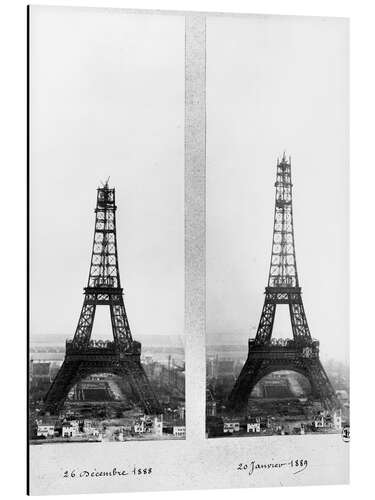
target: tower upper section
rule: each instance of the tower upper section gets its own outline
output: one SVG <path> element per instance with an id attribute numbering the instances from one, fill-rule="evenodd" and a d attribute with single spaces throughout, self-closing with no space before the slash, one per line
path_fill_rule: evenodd
<path id="1" fill-rule="evenodd" d="M 110 188 L 107 181 L 104 186 L 97 189 L 97 202 L 95 212 L 95 227 L 91 261 L 88 282 L 88 288 L 113 288 L 121 289 L 120 280 L 117 251 L 116 224 L 115 188 Z"/>
<path id="2" fill-rule="evenodd" d="M 279 288 L 290 288 L 299 287 L 296 262 L 294 237 L 293 218 L 292 195 L 291 159 L 287 160 L 284 152 L 282 159 L 277 161 L 275 205 L 272 247 L 268 287 Z"/>

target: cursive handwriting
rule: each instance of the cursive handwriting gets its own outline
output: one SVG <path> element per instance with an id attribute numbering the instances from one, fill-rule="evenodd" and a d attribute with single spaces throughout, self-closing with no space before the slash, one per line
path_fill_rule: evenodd
<path id="1" fill-rule="evenodd" d="M 71 479 L 80 478 L 92 478 L 113 477 L 122 478 L 125 476 L 133 476 L 152 475 L 152 467 L 140 467 L 134 466 L 133 469 L 124 469 L 115 467 L 109 470 L 99 470 L 95 468 L 91 470 L 85 469 L 77 469 L 77 468 L 65 470 L 63 474 L 63 478 L 73 478 Z"/>
<path id="2" fill-rule="evenodd" d="M 293 474 L 296 474 L 302 472 L 307 468 L 308 464 L 307 459 L 292 459 L 287 461 L 281 462 L 259 463 L 254 460 L 250 460 L 246 463 L 239 463 L 236 470 L 243 471 L 247 471 L 248 475 L 252 475 L 255 471 L 264 470 L 271 470 L 284 468 L 288 468 L 292 469 Z"/>

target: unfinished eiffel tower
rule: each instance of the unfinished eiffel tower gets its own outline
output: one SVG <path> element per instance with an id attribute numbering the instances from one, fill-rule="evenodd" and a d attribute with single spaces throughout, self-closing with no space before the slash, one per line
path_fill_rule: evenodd
<path id="1" fill-rule="evenodd" d="M 285 152 L 280 162 L 278 159 L 275 187 L 276 191 L 273 234 L 271 258 L 268 282 L 265 291 L 265 298 L 260 320 L 255 339 L 249 339 L 248 346 L 248 357 L 228 399 L 228 409 L 239 411 L 246 410 L 251 392 L 257 383 L 265 376 L 275 371 L 288 370 L 298 372 L 305 376 L 310 383 L 313 397 L 321 402 L 325 409 L 331 410 L 340 406 L 337 398 L 326 373 L 319 359 L 319 341 L 312 338 L 309 329 L 304 309 L 297 271 L 293 222 L 291 160 L 287 161 Z M 280 304 L 287 304 L 289 308 L 293 338 L 289 340 L 272 338 L 273 329 L 276 307 Z"/>
<path id="2" fill-rule="evenodd" d="M 97 189 L 97 202 L 95 212 L 95 226 L 91 260 L 87 286 L 84 289 L 84 300 L 74 338 L 66 341 L 65 359 L 45 398 L 45 410 L 55 414 L 62 408 L 71 388 L 85 378 L 96 373 L 109 373 L 122 377 L 129 384 L 134 398 L 147 414 L 161 413 L 161 408 L 140 361 L 141 344 L 133 340 L 125 308 L 120 280 L 117 249 L 115 189 L 108 187 L 108 180 L 104 186 Z M 90 340 L 97 306 L 109 306 L 113 337 L 113 341 Z"/>

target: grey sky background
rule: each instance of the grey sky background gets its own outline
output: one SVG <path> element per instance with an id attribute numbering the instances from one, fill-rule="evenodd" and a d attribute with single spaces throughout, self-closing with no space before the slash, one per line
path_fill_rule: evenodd
<path id="1" fill-rule="evenodd" d="M 344 360 L 348 358 L 348 84 L 348 23 L 343 19 L 255 16 L 239 18 L 218 17 L 207 19 L 207 331 L 209 344 L 223 336 L 239 340 L 255 335 L 261 312 L 269 269 L 274 207 L 274 187 L 277 156 L 282 155 L 284 148 L 292 157 L 292 174 L 294 185 L 294 221 L 298 270 L 307 317 L 312 335 L 321 341 L 321 356 Z M 289 336 L 291 332 L 288 313 L 279 306 L 274 329 L 275 336 Z"/>
<path id="2" fill-rule="evenodd" d="M 121 281 L 125 291 L 125 302 L 133 334 L 183 334 L 184 319 L 184 17 L 130 14 L 118 10 L 33 7 L 31 13 L 31 60 L 30 98 L 31 114 L 30 181 L 31 335 L 63 333 L 69 337 L 74 334 L 83 300 L 83 288 L 87 282 L 94 225 L 96 190 L 100 182 L 110 176 L 110 185 L 116 187 L 118 244 Z M 108 333 L 110 329 L 108 308 L 99 307 L 94 332 Z"/>
<path id="3" fill-rule="evenodd" d="M 30 129 L 31 251 L 31 335 L 57 333 L 73 336 L 83 300 L 82 289 L 87 280 L 93 232 L 96 187 L 110 175 L 110 184 L 116 186 L 120 273 L 133 334 L 181 334 L 184 328 L 184 16 L 129 14 L 121 10 L 33 7 L 31 17 L 31 125 Z M 322 357 L 348 358 L 348 26 L 345 20 L 273 16 L 207 17 L 207 342 L 220 340 L 221 334 L 237 343 L 255 334 L 261 311 L 269 266 L 273 219 L 276 158 L 285 150 L 292 155 L 295 230 L 298 271 L 311 333 L 321 341 Z M 279 309 L 274 332 L 282 336 L 290 335 L 289 316 Z M 109 316 L 107 309 L 99 307 L 94 332 L 108 332 Z"/>

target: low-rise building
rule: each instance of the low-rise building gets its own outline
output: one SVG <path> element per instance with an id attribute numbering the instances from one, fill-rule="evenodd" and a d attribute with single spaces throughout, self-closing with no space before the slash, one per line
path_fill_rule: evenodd
<path id="1" fill-rule="evenodd" d="M 153 432 L 155 435 L 162 436 L 163 432 L 163 421 L 162 416 L 161 414 L 160 418 L 156 417 L 154 417 L 153 422 Z"/>
<path id="2" fill-rule="evenodd" d="M 51 423 L 44 423 L 41 421 L 37 421 L 37 437 L 45 437 L 43 438 L 53 437 L 55 433 L 55 425 Z"/>
<path id="3" fill-rule="evenodd" d="M 70 437 L 74 437 L 78 435 L 79 433 L 79 422 L 75 420 L 71 420 L 73 421 L 64 421 L 62 424 L 62 437 L 66 437 L 66 438 Z"/>
<path id="4" fill-rule="evenodd" d="M 177 437 L 185 437 L 186 433 L 186 427 L 184 426 L 173 426 L 173 435 Z"/>
<path id="5" fill-rule="evenodd" d="M 230 433 L 239 432 L 240 430 L 240 423 L 238 422 L 224 422 L 223 427 L 223 432 L 226 433 Z"/>
<path id="6" fill-rule="evenodd" d="M 260 428 L 260 421 L 256 422 L 247 423 L 246 429 L 247 431 L 247 433 L 259 433 L 261 429 Z"/>
<path id="7" fill-rule="evenodd" d="M 342 416 L 341 409 L 332 413 L 325 412 L 321 412 L 320 414 L 316 416 L 313 422 L 313 427 L 316 429 L 325 429 L 330 430 L 328 429 L 342 430 Z"/>
<path id="8" fill-rule="evenodd" d="M 138 421 L 133 424 L 133 432 L 136 434 L 142 434 L 146 432 L 144 421 L 140 420 L 142 421 Z"/>
<path id="9" fill-rule="evenodd" d="M 332 418 L 333 429 L 340 430 L 342 429 L 342 415 L 341 410 L 338 411 L 333 413 Z"/>
<path id="10" fill-rule="evenodd" d="M 90 421 L 92 420 L 85 419 L 82 424 L 82 432 L 85 434 L 89 436 L 98 437 L 100 434 L 100 432 L 98 428 L 95 423 L 96 422 Z"/>
<path id="11" fill-rule="evenodd" d="M 137 420 L 133 422 L 133 432 L 136 434 L 142 434 L 148 432 L 152 432 L 153 428 L 153 423 L 152 419 L 148 416 L 144 415 Z"/>
<path id="12" fill-rule="evenodd" d="M 317 429 L 326 427 L 325 426 L 325 418 L 323 414 L 322 413 L 318 415 L 314 418 L 313 425 L 313 427 Z"/>

